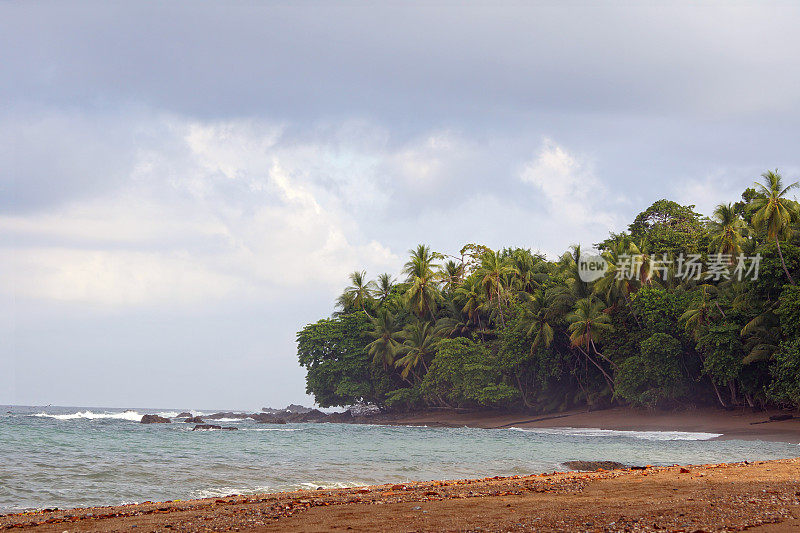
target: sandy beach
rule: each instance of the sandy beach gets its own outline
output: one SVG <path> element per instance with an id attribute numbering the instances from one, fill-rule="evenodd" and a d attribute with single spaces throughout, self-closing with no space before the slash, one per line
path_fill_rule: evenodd
<path id="1" fill-rule="evenodd" d="M 761 462 L 625 469 L 587 473 L 574 472 L 468 480 L 422 482 L 333 490 L 319 490 L 108 507 L 48 511 L 0 516 L 0 529 L 20 529 L 47 532 L 81 531 L 265 531 L 494 531 L 727 531 L 748 529 L 754 531 L 791 531 L 800 528 L 800 459 Z"/>
<path id="2" fill-rule="evenodd" d="M 787 414 L 781 411 L 753 412 L 749 409 L 745 410 L 726 411 L 710 408 L 681 411 L 651 411 L 620 407 L 588 412 L 584 410 L 540 416 L 505 412 L 487 411 L 456 412 L 451 410 L 431 411 L 410 414 L 380 415 L 365 421 L 373 423 L 459 427 L 498 428 L 516 427 L 523 428 L 557 428 L 561 427 L 592 428 L 626 431 L 671 431 L 716 433 L 721 434 L 720 439 L 760 440 L 782 442 L 800 443 L 800 416 L 796 415 L 791 420 L 770 421 L 770 416 Z"/>

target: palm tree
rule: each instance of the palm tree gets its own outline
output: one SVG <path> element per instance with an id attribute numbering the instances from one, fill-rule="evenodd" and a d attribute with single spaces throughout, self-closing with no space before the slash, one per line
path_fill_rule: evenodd
<path id="1" fill-rule="evenodd" d="M 781 341 L 782 333 L 779 319 L 771 308 L 760 314 L 747 323 L 741 331 L 741 336 L 745 338 L 744 349 L 747 354 L 741 362 L 746 365 L 757 362 L 771 360 Z"/>
<path id="2" fill-rule="evenodd" d="M 401 333 L 402 331 L 400 325 L 391 312 L 384 308 L 381 308 L 373 320 L 374 331 L 366 333 L 374 340 L 366 346 L 367 351 L 373 358 L 373 364 L 377 365 L 380 363 L 386 368 L 394 364 L 396 355 L 400 352 L 403 338 Z"/>
<path id="3" fill-rule="evenodd" d="M 541 255 L 532 253 L 528 250 L 516 249 L 510 255 L 509 259 L 517 271 L 514 281 L 514 285 L 517 290 L 532 294 L 548 277 L 544 269 L 546 264 L 544 259 Z"/>
<path id="4" fill-rule="evenodd" d="M 623 299 L 630 309 L 630 295 L 641 287 L 640 276 L 634 275 L 623 275 L 626 267 L 625 259 L 634 257 L 640 254 L 639 248 L 629 240 L 619 235 L 617 242 L 609 249 L 602 253 L 602 257 L 608 262 L 608 267 L 603 277 L 596 281 L 593 288 L 595 294 L 602 295 L 609 301 Z M 634 317 L 638 322 L 638 317 Z"/>
<path id="5" fill-rule="evenodd" d="M 431 251 L 428 246 L 421 244 L 414 250 L 410 250 L 411 257 L 404 267 L 403 273 L 407 276 L 407 281 L 410 285 L 406 295 L 411 308 L 420 319 L 428 315 L 432 320 L 435 316 L 436 306 L 439 297 L 439 293 L 435 277 L 434 270 L 437 266 L 434 262 L 439 259 L 440 255 Z"/>
<path id="6" fill-rule="evenodd" d="M 776 171 L 768 171 L 762 174 L 765 184 L 755 183 L 760 189 L 760 196 L 753 200 L 753 207 L 755 211 L 753 218 L 754 225 L 765 229 L 768 240 L 775 240 L 782 266 L 791 285 L 796 285 L 794 280 L 787 268 L 780 245 L 780 238 L 785 237 L 791 230 L 791 224 L 800 217 L 800 207 L 796 202 L 785 197 L 787 192 L 799 186 L 800 182 L 795 182 L 784 187 L 781 175 Z"/>
<path id="7" fill-rule="evenodd" d="M 686 331 L 694 337 L 695 341 L 699 342 L 700 336 L 704 333 L 705 327 L 712 321 L 715 308 L 724 318 L 724 313 L 717 303 L 711 300 L 711 296 L 717 291 L 714 286 L 707 284 L 700 285 L 699 297 L 689 305 L 687 309 L 681 316 L 679 320 L 684 323 Z"/>
<path id="8" fill-rule="evenodd" d="M 349 276 L 351 283 L 337 300 L 337 305 L 345 311 L 349 308 L 352 307 L 362 310 L 371 318 L 367 310 L 367 305 L 371 303 L 377 287 L 374 281 L 366 281 L 366 271 L 354 271 Z"/>
<path id="9" fill-rule="evenodd" d="M 418 382 L 422 378 L 416 373 L 416 368 L 421 365 L 426 373 L 428 369 L 426 359 L 432 359 L 435 350 L 435 346 L 439 339 L 430 322 L 416 321 L 406 327 L 403 331 L 403 351 L 406 355 L 395 361 L 395 367 L 402 368 L 401 375 L 406 380 L 410 372 Z"/>
<path id="10" fill-rule="evenodd" d="M 530 324 L 527 331 L 527 335 L 533 337 L 533 341 L 531 347 L 531 353 L 538 347 L 550 347 L 554 339 L 554 331 L 553 324 L 557 318 L 557 313 L 553 306 L 552 295 L 549 299 L 544 291 L 538 291 L 535 295 L 527 300 L 523 308 L 523 320 Z"/>
<path id="11" fill-rule="evenodd" d="M 481 285 L 487 296 L 490 304 L 494 303 L 498 307 L 501 324 L 505 328 L 505 323 L 502 306 L 509 280 L 508 278 L 518 273 L 518 270 L 498 252 L 488 250 L 481 257 L 481 264 L 477 271 Z"/>
<path id="12" fill-rule="evenodd" d="M 744 222 L 735 210 L 732 204 L 720 204 L 715 208 L 710 225 L 711 239 L 711 246 L 718 254 L 730 255 L 730 262 L 734 262 L 734 257 L 742 252 L 742 245 L 745 240 L 743 234 L 745 233 L 746 227 Z"/>
<path id="13" fill-rule="evenodd" d="M 575 305 L 574 311 L 567 318 L 569 324 L 570 339 L 572 346 L 578 348 L 601 372 L 613 391 L 614 387 L 613 380 L 603 367 L 590 356 L 590 351 L 607 361 L 613 367 L 617 367 L 614 363 L 597 350 L 595 343 L 602 334 L 613 331 L 610 316 L 604 312 L 604 303 L 592 297 L 578 300 Z"/>
<path id="14" fill-rule="evenodd" d="M 389 273 L 384 273 L 379 275 L 377 285 L 376 296 L 384 303 L 391 294 L 391 292 L 395 285 L 394 280 Z"/>
<path id="15" fill-rule="evenodd" d="M 582 280 L 580 276 L 578 263 L 581 253 L 581 245 L 571 245 L 570 251 L 566 252 L 559 258 L 558 267 L 563 274 L 568 287 L 575 299 L 585 298 L 591 295 L 590 284 Z"/>
<path id="16" fill-rule="evenodd" d="M 450 292 L 454 291 L 459 284 L 461 283 L 463 275 L 463 264 L 460 264 L 453 260 L 448 260 L 440 269 L 438 276 L 444 284 L 446 290 Z"/>
<path id="17" fill-rule="evenodd" d="M 467 316 L 468 322 L 478 326 L 482 336 L 483 326 L 480 315 L 484 307 L 484 299 L 480 284 L 480 280 L 476 275 L 472 275 L 465 280 L 456 290 L 455 297 L 461 306 L 461 312 Z"/>

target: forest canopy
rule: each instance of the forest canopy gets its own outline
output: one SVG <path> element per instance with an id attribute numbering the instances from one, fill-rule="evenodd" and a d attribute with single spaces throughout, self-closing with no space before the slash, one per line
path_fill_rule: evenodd
<path id="1" fill-rule="evenodd" d="M 523 247 L 494 250 L 479 244 L 465 244 L 457 257 L 438 252 L 421 243 L 411 251 L 400 275 L 384 273 L 371 280 L 364 271 L 353 272 L 332 316 L 306 326 L 297 335 L 299 363 L 307 370 L 307 390 L 323 408 L 365 402 L 386 410 L 410 410 L 432 407 L 518 408 L 534 412 L 554 412 L 582 406 L 597 408 L 617 404 L 653 408 L 670 408 L 703 405 L 800 408 L 800 207 L 791 194 L 799 183 L 785 183 L 777 170 L 767 172 L 733 204 L 719 204 L 709 218 L 694 211 L 694 206 L 661 199 L 637 215 L 626 231 L 611 236 L 585 253 L 575 244 L 555 261 Z M 602 258 L 603 271 L 589 276 L 584 269 L 589 252 Z"/>

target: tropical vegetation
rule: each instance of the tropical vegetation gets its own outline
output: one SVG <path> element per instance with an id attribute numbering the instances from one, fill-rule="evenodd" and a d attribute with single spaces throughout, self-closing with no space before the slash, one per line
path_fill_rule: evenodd
<path id="1" fill-rule="evenodd" d="M 365 271 L 353 272 L 332 316 L 306 326 L 297 335 L 299 363 L 307 370 L 307 390 L 323 408 L 364 402 L 388 411 L 427 408 L 515 408 L 538 413 L 626 404 L 654 409 L 703 405 L 800 408 L 800 257 L 800 204 L 789 195 L 798 183 L 785 183 L 778 171 L 768 171 L 737 202 L 718 205 L 709 218 L 695 212 L 694 206 L 661 199 L 636 216 L 627 230 L 593 245 L 608 268 L 593 280 L 581 275 L 583 251 L 577 244 L 554 260 L 525 248 L 492 249 L 481 244 L 466 244 L 457 255 L 448 255 L 421 244 L 411 250 L 398 278 L 385 273 L 370 281 Z"/>

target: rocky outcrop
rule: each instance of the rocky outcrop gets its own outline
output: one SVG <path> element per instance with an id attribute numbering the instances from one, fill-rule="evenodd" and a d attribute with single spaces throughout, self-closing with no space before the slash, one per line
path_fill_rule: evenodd
<path id="1" fill-rule="evenodd" d="M 230 431 L 239 429 L 235 427 L 223 427 L 218 425 L 208 424 L 199 424 L 194 427 L 192 431 L 213 430 L 226 430 Z"/>
<path id="2" fill-rule="evenodd" d="M 337 423 L 349 423 L 353 421 L 352 411 L 348 410 L 340 413 L 332 413 L 326 417 L 326 422 Z"/>
<path id="3" fill-rule="evenodd" d="M 316 409 L 309 410 L 311 411 L 303 413 L 294 414 L 288 417 L 287 416 L 287 421 L 292 423 L 299 422 L 318 422 L 327 421 L 328 415 Z"/>
<path id="4" fill-rule="evenodd" d="M 571 470 L 586 471 L 609 470 L 627 468 L 630 466 L 614 461 L 568 461 L 561 464 Z"/>
<path id="5" fill-rule="evenodd" d="M 197 416 L 193 417 L 191 417 L 186 419 L 184 422 L 187 423 L 193 423 L 200 424 L 204 423 L 204 421 L 201 417 Z"/>
<path id="6" fill-rule="evenodd" d="M 244 419 L 251 416 L 245 413 L 223 412 L 218 412 L 220 413 L 216 413 L 209 415 L 204 415 L 204 419 L 216 420 L 225 418 L 230 419 Z"/>
<path id="7" fill-rule="evenodd" d="M 167 418 L 162 417 L 158 415 L 152 414 L 146 414 L 142 416 L 140 423 L 144 424 L 161 423 L 171 423 L 171 421 Z"/>
<path id="8" fill-rule="evenodd" d="M 282 424 L 286 424 L 286 420 L 273 414 L 267 413 L 253 413 L 248 417 L 260 423 Z"/>
<path id="9" fill-rule="evenodd" d="M 296 404 L 290 404 L 283 410 L 292 413 L 296 413 L 300 414 L 307 413 L 315 409 L 312 408 L 304 407 L 304 406 Z"/>
<path id="10" fill-rule="evenodd" d="M 191 413 L 187 412 L 181 412 L 175 417 L 178 418 L 192 418 L 193 416 Z"/>

